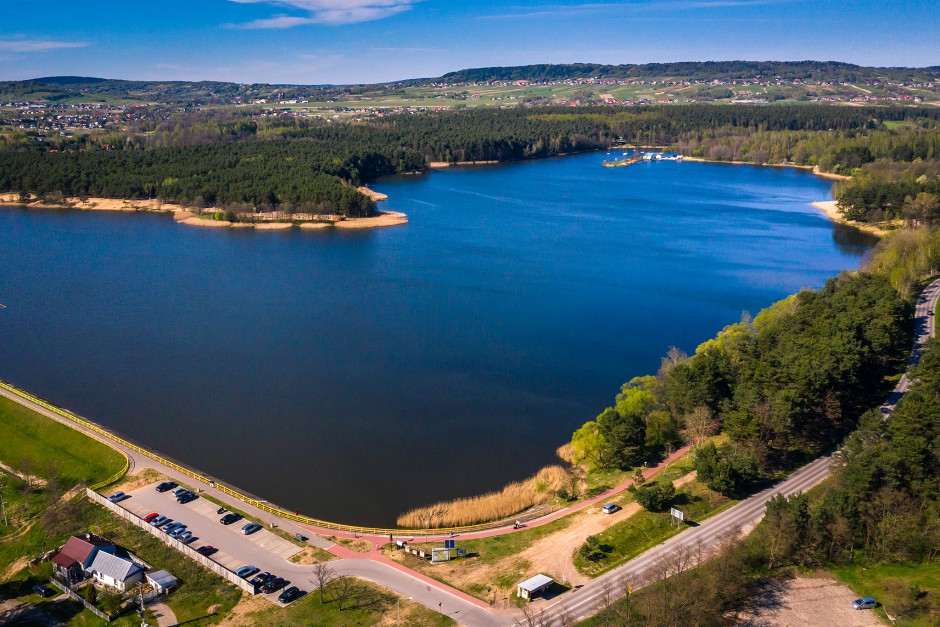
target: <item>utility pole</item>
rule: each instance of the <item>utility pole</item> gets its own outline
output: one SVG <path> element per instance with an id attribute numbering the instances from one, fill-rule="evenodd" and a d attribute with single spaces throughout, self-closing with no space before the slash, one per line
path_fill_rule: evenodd
<path id="1" fill-rule="evenodd" d="M 0 510 L 2 510 L 2 514 L 4 523 L 4 526 L 9 526 L 6 513 L 4 495 L 4 486 L 3 482 L 0 482 Z"/>
<path id="2" fill-rule="evenodd" d="M 145 606 L 143 594 L 143 580 L 138 584 L 139 596 L 139 600 L 140 608 L 138 612 L 142 620 L 141 627 L 149 627 L 145 616 Z"/>

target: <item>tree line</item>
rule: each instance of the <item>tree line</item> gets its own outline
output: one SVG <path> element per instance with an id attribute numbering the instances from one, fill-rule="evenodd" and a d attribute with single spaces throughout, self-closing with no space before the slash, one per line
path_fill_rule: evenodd
<path id="1" fill-rule="evenodd" d="M 720 446 L 705 442 L 696 448 L 695 464 L 699 479 L 715 490 L 729 496 L 738 496 L 837 443 L 853 428 L 859 416 L 885 394 L 884 376 L 903 363 L 909 343 L 912 311 L 911 304 L 900 297 L 886 276 L 870 273 L 844 274 L 830 280 L 820 291 L 805 290 L 766 309 L 754 318 L 724 328 L 717 337 L 701 345 L 692 357 L 671 350 L 656 376 L 637 377 L 623 385 L 613 404 L 572 434 L 574 459 L 599 467 L 624 469 L 636 466 L 658 453 L 685 442 L 700 443 L 720 429 L 729 436 L 729 442 Z"/>
<path id="2" fill-rule="evenodd" d="M 27 144 L 14 134 L 0 138 L 0 190 L 29 193 L 34 196 L 104 196 L 136 199 L 153 198 L 190 205 L 235 208 L 315 209 L 355 216 L 367 215 L 374 205 L 353 188 L 382 175 L 422 170 L 432 161 L 512 161 L 603 148 L 617 142 L 640 144 L 673 142 L 692 133 L 718 135 L 730 127 L 742 134 L 783 132 L 794 129 L 850 133 L 887 121 L 932 122 L 940 113 L 932 110 L 817 107 L 712 107 L 700 105 L 665 109 L 654 107 L 603 110 L 554 107 L 504 110 L 470 110 L 384 117 L 340 124 L 318 119 L 263 117 L 254 112 L 232 111 L 191 112 L 140 121 L 125 131 L 66 138 L 41 144 Z"/>

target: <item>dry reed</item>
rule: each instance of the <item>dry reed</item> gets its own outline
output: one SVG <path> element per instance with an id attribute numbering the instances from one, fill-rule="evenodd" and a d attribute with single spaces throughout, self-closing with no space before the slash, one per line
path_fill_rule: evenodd
<path id="1" fill-rule="evenodd" d="M 500 491 L 473 497 L 463 498 L 413 509 L 398 517 L 397 525 L 407 528 L 431 528 L 469 525 L 497 520 L 511 516 L 528 508 L 553 499 L 556 491 L 571 486 L 571 477 L 566 469 L 556 464 L 542 469 L 533 476 L 523 481 L 511 483 Z"/>

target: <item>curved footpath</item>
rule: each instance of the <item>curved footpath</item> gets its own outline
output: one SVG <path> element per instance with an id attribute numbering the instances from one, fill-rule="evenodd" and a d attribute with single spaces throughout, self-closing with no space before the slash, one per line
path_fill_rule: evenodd
<path id="1" fill-rule="evenodd" d="M 764 516 L 766 502 L 776 494 L 789 495 L 810 489 L 829 476 L 830 455 L 826 455 L 796 471 L 783 481 L 682 532 L 634 559 L 563 596 L 545 609 L 547 616 L 566 614 L 573 619 L 582 619 L 597 611 L 604 597 L 614 599 L 624 595 L 622 581 L 635 582 L 637 588 L 650 567 L 681 548 L 692 550 L 703 556 L 730 535 L 751 528 Z M 441 611 L 461 624 L 475 627 L 516 624 L 512 613 L 491 608 L 484 602 L 387 559 L 378 550 L 367 553 L 358 553 L 331 542 L 320 535 L 345 535 L 333 531 L 308 527 L 260 509 L 249 503 L 238 501 L 238 508 L 269 525 L 274 524 L 289 532 L 315 533 L 310 538 L 311 544 L 329 551 L 341 559 L 329 563 L 337 573 L 361 577 L 377 583 L 405 597 L 409 597 L 431 609 Z M 180 482 L 191 483 L 191 477 L 157 461 L 92 432 L 33 402 L 0 387 L 1 394 L 43 415 L 68 425 L 125 453 L 134 469 L 151 468 Z M 940 278 L 923 290 L 916 307 L 915 336 L 909 367 L 919 362 L 924 342 L 935 334 L 934 312 L 940 297 Z M 541 525 L 594 504 L 627 487 L 627 482 L 602 495 L 528 523 L 529 528 Z M 886 418 L 909 387 L 910 381 L 906 372 L 881 409 Z M 282 570 L 298 578 L 312 579 L 312 568 L 286 562 Z M 460 535 L 464 538 L 474 538 L 513 533 L 511 527 Z M 226 503 L 233 502 L 229 495 L 211 486 L 205 486 L 202 491 Z M 681 449 L 654 468 L 647 469 L 644 474 L 648 476 L 670 463 L 688 449 Z"/>

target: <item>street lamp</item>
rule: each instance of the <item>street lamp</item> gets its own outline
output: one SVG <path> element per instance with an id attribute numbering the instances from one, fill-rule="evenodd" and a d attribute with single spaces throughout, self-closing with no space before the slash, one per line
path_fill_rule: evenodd
<path id="1" fill-rule="evenodd" d="M 401 596 L 397 597 L 397 610 L 396 625 L 400 625 L 400 616 Z M 408 600 L 413 600 L 413 597 L 407 597 Z"/>

